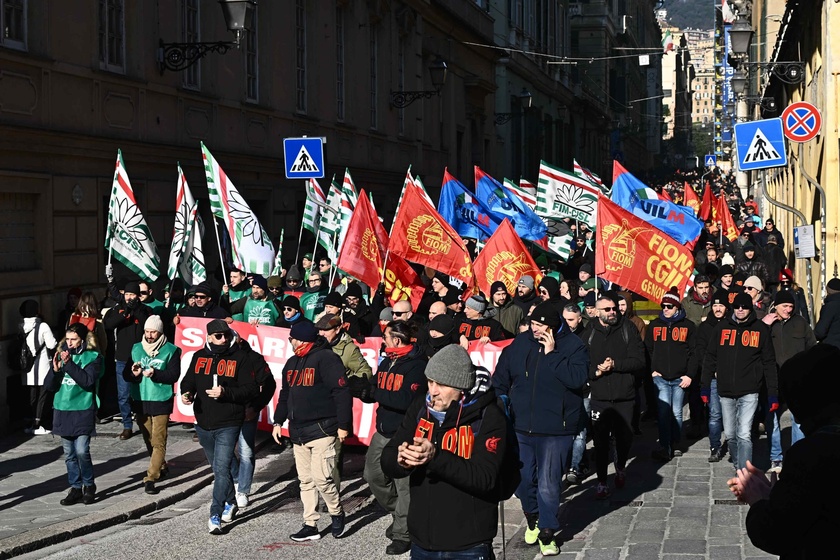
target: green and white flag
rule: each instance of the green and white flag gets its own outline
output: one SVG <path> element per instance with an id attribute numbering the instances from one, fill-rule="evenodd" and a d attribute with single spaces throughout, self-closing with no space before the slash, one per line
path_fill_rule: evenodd
<path id="1" fill-rule="evenodd" d="M 537 203 L 535 209 L 536 214 L 545 218 L 568 218 L 584 223 L 591 228 L 595 228 L 599 193 L 597 187 L 582 178 L 541 161 L 537 191 Z"/>
<path id="2" fill-rule="evenodd" d="M 271 276 L 279 276 L 282 271 L 282 253 L 284 237 L 284 229 L 282 227 L 280 237 L 278 243 L 274 265 L 274 267 L 271 273 Z"/>
<path id="3" fill-rule="evenodd" d="M 108 222 L 104 247 L 109 251 L 109 264 L 112 256 L 144 280 L 154 282 L 160 275 L 160 260 L 152 235 L 138 206 L 122 159 L 121 150 L 118 151 L 109 207 Z"/>
<path id="4" fill-rule="evenodd" d="M 202 141 L 201 145 L 205 166 L 205 170 L 211 207 L 214 216 L 221 219 L 227 230 L 231 241 L 232 256 L 234 265 L 247 273 L 257 273 L 267 277 L 273 268 L 275 254 L 273 246 L 266 231 L 261 225 L 256 216 Z"/>
<path id="5" fill-rule="evenodd" d="M 341 189 L 341 194 L 338 231 L 337 254 L 340 254 L 353 212 L 358 201 L 358 192 L 350 174 L 349 169 L 346 168 L 343 183 Z"/>
<path id="6" fill-rule="evenodd" d="M 326 205 L 331 209 L 321 208 L 321 230 L 319 242 L 327 251 L 328 255 L 333 262 L 337 262 L 338 254 L 335 241 L 338 237 L 340 225 L 341 189 L 333 176 L 330 186 L 330 189 L 326 197 Z"/>
<path id="7" fill-rule="evenodd" d="M 204 227 L 201 219 L 197 211 L 197 204 L 192 194 L 179 163 L 178 166 L 178 187 L 176 197 L 176 210 L 172 244 L 169 257 L 168 276 L 171 281 L 175 276 L 182 278 L 187 285 L 195 285 L 205 281 L 207 277 L 202 246 L 202 238 L 204 234 Z"/>
<path id="8" fill-rule="evenodd" d="M 304 209 L 303 220 L 303 227 L 315 235 L 318 228 L 319 222 L 321 219 L 322 210 L 320 204 L 326 204 L 326 198 L 321 188 L 316 179 L 308 179 L 306 190 L 307 195 Z"/>

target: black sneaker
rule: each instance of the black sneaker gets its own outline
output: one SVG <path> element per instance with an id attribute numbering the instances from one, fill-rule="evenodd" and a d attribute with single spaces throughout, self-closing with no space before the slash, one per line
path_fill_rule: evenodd
<path id="1" fill-rule="evenodd" d="M 67 506 L 73 505 L 78 503 L 82 500 L 83 494 L 81 489 L 77 488 L 71 488 L 66 497 L 60 501 L 60 505 Z"/>
<path id="2" fill-rule="evenodd" d="M 400 555 L 404 554 L 409 551 L 411 547 L 411 543 L 408 541 L 398 540 L 394 540 L 386 547 L 385 551 L 386 555 Z"/>
<path id="3" fill-rule="evenodd" d="M 87 505 L 95 503 L 96 485 L 95 485 L 87 486 L 83 487 L 83 494 L 82 501 Z"/>
<path id="4" fill-rule="evenodd" d="M 580 484 L 583 479 L 583 475 L 574 469 L 570 469 L 566 476 L 566 480 L 568 484 L 572 485 L 576 485 Z"/>
<path id="5" fill-rule="evenodd" d="M 718 462 L 722 459 L 722 455 L 720 451 L 721 450 L 713 450 L 715 449 L 711 450 L 710 455 L 708 459 L 708 462 L 713 463 Z"/>
<path id="6" fill-rule="evenodd" d="M 386 538 L 390 539 L 388 540 L 393 540 L 393 534 L 394 522 L 392 521 L 390 525 L 386 528 L 385 533 Z"/>
<path id="7" fill-rule="evenodd" d="M 148 481 L 144 483 L 144 490 L 146 494 L 155 495 L 159 493 L 159 490 L 155 488 L 155 483 L 152 481 Z"/>
<path id="8" fill-rule="evenodd" d="M 301 530 L 289 536 L 294 541 L 298 542 L 302 542 L 312 540 L 317 540 L 321 538 L 320 532 L 318 531 L 317 527 L 304 524 Z"/>
<path id="9" fill-rule="evenodd" d="M 343 532 L 345 527 L 345 515 L 343 512 L 337 516 L 331 516 L 331 533 L 334 538 L 339 538 Z"/>

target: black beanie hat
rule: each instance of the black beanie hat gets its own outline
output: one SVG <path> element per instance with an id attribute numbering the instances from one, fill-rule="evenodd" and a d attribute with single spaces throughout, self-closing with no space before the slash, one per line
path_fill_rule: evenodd
<path id="1" fill-rule="evenodd" d="M 264 291 L 268 291 L 268 283 L 266 278 L 261 275 L 257 274 L 253 274 L 251 281 L 252 286 L 256 286 L 260 287 Z"/>
<path id="2" fill-rule="evenodd" d="M 734 268 L 730 265 L 727 264 L 720 267 L 719 276 L 732 275 L 734 274 Z"/>
<path id="3" fill-rule="evenodd" d="M 713 295 L 710 303 L 711 305 L 720 304 L 725 306 L 728 308 L 730 307 L 729 298 L 729 292 L 722 290 L 718 290 Z"/>
<path id="4" fill-rule="evenodd" d="M 430 332 L 433 330 L 441 333 L 445 336 L 449 335 L 455 330 L 455 324 L 453 319 L 447 315 L 441 314 L 434 317 L 429 323 L 428 327 Z"/>
<path id="5" fill-rule="evenodd" d="M 290 337 L 303 342 L 315 342 L 318 336 L 318 332 L 314 324 L 311 321 L 306 320 L 300 321 L 291 326 Z"/>
<path id="6" fill-rule="evenodd" d="M 282 303 L 284 307 L 289 307 L 294 309 L 300 312 L 300 301 L 296 296 L 288 295 L 283 299 Z"/>
<path id="7" fill-rule="evenodd" d="M 739 292 L 735 297 L 732 304 L 732 308 L 736 308 L 740 306 L 747 307 L 748 309 L 752 309 L 753 303 L 751 296 L 745 292 Z"/>
<path id="8" fill-rule="evenodd" d="M 491 284 L 490 292 L 489 293 L 491 298 L 496 293 L 501 290 L 508 293 L 507 288 L 504 282 L 500 281 L 496 281 Z"/>
<path id="9" fill-rule="evenodd" d="M 28 299 L 23 302 L 20 306 L 19 311 L 22 318 L 27 318 L 36 317 L 39 312 L 39 305 L 37 301 L 32 299 Z"/>
<path id="10" fill-rule="evenodd" d="M 548 302 L 543 302 L 536 306 L 530 316 L 531 320 L 541 323 L 553 329 L 555 329 L 560 326 L 561 319 L 557 309 L 554 305 Z"/>
<path id="11" fill-rule="evenodd" d="M 448 306 L 456 303 L 461 300 L 460 295 L 457 291 L 452 288 L 450 288 L 441 300 L 444 304 Z"/>
<path id="12" fill-rule="evenodd" d="M 343 306 L 343 300 L 342 295 L 335 291 L 331 291 L 326 297 L 324 301 L 324 305 L 330 305 L 335 307 L 339 307 L 339 308 Z"/>
<path id="13" fill-rule="evenodd" d="M 348 285 L 344 295 L 345 299 L 348 297 L 355 297 L 362 300 L 362 292 L 361 288 L 358 283 L 354 282 L 348 283 Z"/>
<path id="14" fill-rule="evenodd" d="M 774 305 L 785 304 L 793 304 L 795 307 L 795 300 L 794 295 L 792 290 L 782 290 L 777 292 L 774 301 Z"/>
<path id="15" fill-rule="evenodd" d="M 539 284 L 540 288 L 545 288 L 550 298 L 554 297 L 558 294 L 559 290 L 559 285 L 558 281 L 554 278 L 550 276 L 546 276 L 542 278 Z"/>
<path id="16" fill-rule="evenodd" d="M 126 283 L 124 290 L 124 292 L 132 293 L 138 295 L 140 294 L 140 287 L 139 282 L 131 281 Z"/>

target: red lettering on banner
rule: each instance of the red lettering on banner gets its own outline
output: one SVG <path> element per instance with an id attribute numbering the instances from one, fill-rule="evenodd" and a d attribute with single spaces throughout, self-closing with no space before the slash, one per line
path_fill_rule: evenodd
<path id="1" fill-rule="evenodd" d="M 414 437 L 422 439 L 429 439 L 431 442 L 434 424 L 425 418 L 421 418 L 418 423 L 416 428 Z"/>

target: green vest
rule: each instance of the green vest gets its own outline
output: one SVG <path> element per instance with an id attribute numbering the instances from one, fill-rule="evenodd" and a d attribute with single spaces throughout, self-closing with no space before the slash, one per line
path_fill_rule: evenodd
<path id="1" fill-rule="evenodd" d="M 154 313 L 152 314 L 159 314 L 165 307 L 165 303 L 154 298 L 151 302 L 145 302 L 144 304 L 151 308 Z"/>
<path id="2" fill-rule="evenodd" d="M 97 351 L 87 350 L 79 354 L 72 354 L 70 359 L 79 367 L 84 369 L 91 364 L 99 360 L 99 370 L 95 386 L 92 391 L 84 389 L 78 385 L 74 379 L 67 373 L 64 374 L 60 388 L 54 397 L 53 406 L 55 410 L 66 411 L 76 411 L 87 410 L 93 407 L 95 398 L 95 407 L 99 406 L 98 392 L 99 382 L 104 372 L 101 361 L 101 356 Z"/>
<path id="3" fill-rule="evenodd" d="M 250 297 L 251 293 L 250 285 L 247 289 L 240 291 L 229 288 L 228 297 L 231 304 L 240 299 L 244 297 Z M 240 313 L 232 315 L 232 318 L 237 321 L 247 321 L 246 314 Z M 247 280 L 246 282 L 243 284 L 247 284 Z"/>
<path id="4" fill-rule="evenodd" d="M 274 325 L 279 316 L 277 308 L 273 301 L 269 300 L 263 301 L 256 300 L 249 298 L 244 307 L 244 321 L 249 323 L 253 322 L 264 325 Z"/>
<path id="5" fill-rule="evenodd" d="M 173 386 L 169 384 L 157 383 L 142 375 L 139 384 L 132 383 L 130 387 L 130 394 L 132 399 L 137 402 L 142 401 L 150 401 L 161 402 L 169 400 L 173 395 Z M 151 368 L 164 371 L 177 348 L 174 344 L 167 342 L 161 347 L 157 356 L 151 357 L 144 351 L 142 343 L 137 343 L 133 346 L 131 355 L 132 361 L 141 364 L 142 369 Z"/>
<path id="6" fill-rule="evenodd" d="M 324 310 L 324 303 L 329 290 L 322 290 L 317 292 L 308 292 L 303 294 L 300 298 L 300 305 L 304 316 L 311 321 L 314 321 L 314 317 Z"/>

